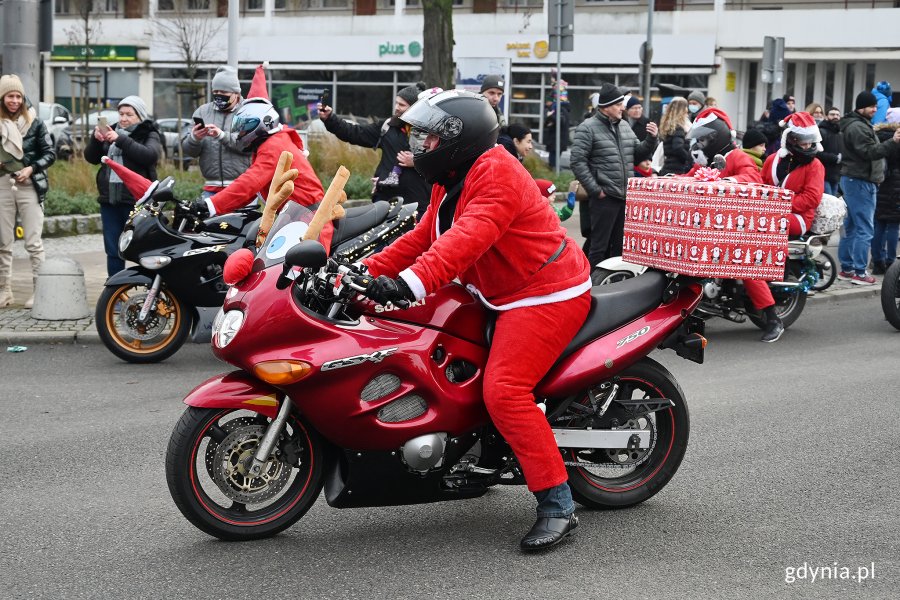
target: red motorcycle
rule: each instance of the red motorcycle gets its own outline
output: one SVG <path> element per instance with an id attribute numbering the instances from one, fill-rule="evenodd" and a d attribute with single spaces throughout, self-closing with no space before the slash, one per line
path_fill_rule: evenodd
<path id="1" fill-rule="evenodd" d="M 361 278 L 352 265 L 331 261 L 318 241 L 297 242 L 313 216 L 307 209 L 291 203 L 276 220 L 268 241 L 255 258 L 250 275 L 230 289 L 213 331 L 214 354 L 239 369 L 210 379 L 191 391 L 184 401 L 189 405 L 171 436 L 166 459 L 167 482 L 174 501 L 185 517 L 199 529 L 224 540 L 249 540 L 271 536 L 293 525 L 311 507 L 324 487 L 326 501 L 334 508 L 399 505 L 479 497 L 494 485 L 525 483 L 514 455 L 490 421 L 482 400 L 482 377 L 490 346 L 493 316 L 461 286 L 453 283 L 407 308 L 378 305 L 362 296 Z M 574 499 L 589 508 L 623 508 L 642 502 L 657 493 L 673 477 L 685 453 L 689 432 L 689 413 L 683 391 L 670 372 L 647 355 L 657 347 L 673 349 L 681 356 L 702 364 L 704 350 L 703 321 L 691 315 L 703 295 L 698 280 L 652 270 L 639 278 L 594 288 L 592 309 L 582 328 L 535 391 L 539 407 L 545 411 L 566 464 Z"/>

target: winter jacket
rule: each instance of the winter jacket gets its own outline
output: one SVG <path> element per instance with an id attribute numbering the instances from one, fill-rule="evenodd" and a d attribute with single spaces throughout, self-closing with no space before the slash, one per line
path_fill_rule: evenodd
<path id="1" fill-rule="evenodd" d="M 241 151 L 234 144 L 230 135 L 219 138 L 208 136 L 197 140 L 190 131 L 182 138 L 181 145 L 185 156 L 198 158 L 201 173 L 205 180 L 205 185 L 215 187 L 226 187 L 250 167 L 251 155 Z M 199 106 L 193 114 L 194 118 L 201 118 L 206 125 L 217 125 L 226 135 L 230 133 L 235 111 L 219 111 L 213 102 Z"/>
<path id="2" fill-rule="evenodd" d="M 872 118 L 873 125 L 885 123 L 887 119 L 887 110 L 891 107 L 892 95 L 890 85 L 885 88 L 879 88 L 877 86 L 870 91 L 875 97 L 877 101 L 876 110 Z"/>
<path id="3" fill-rule="evenodd" d="M 628 179 L 632 174 L 635 152 L 640 149 L 651 157 L 657 145 L 657 137 L 648 135 L 644 142 L 639 141 L 625 119 L 613 124 L 604 113 L 598 112 L 596 116 L 583 122 L 576 128 L 570 154 L 571 169 L 591 199 L 598 198 L 601 190 L 609 197 L 624 200 Z"/>
<path id="4" fill-rule="evenodd" d="M 633 120 L 627 117 L 625 118 L 629 123 L 632 129 L 632 130 L 640 141 L 644 141 L 647 136 L 646 126 L 650 121 L 648 117 L 642 115 L 639 119 Z"/>
<path id="5" fill-rule="evenodd" d="M 231 212 L 246 205 L 259 193 L 266 197 L 281 154 L 285 150 L 291 152 L 293 156 L 291 168 L 299 170 L 299 175 L 294 181 L 294 190 L 288 199 L 306 206 L 320 202 L 324 195 L 324 190 L 311 165 L 303 153 L 303 143 L 297 132 L 285 126 L 281 131 L 268 136 L 254 153 L 250 167 L 231 184 L 221 191 L 212 196 L 209 200 L 218 215 Z M 328 250 L 333 231 L 330 222 L 322 232 L 320 240 Z"/>
<path id="6" fill-rule="evenodd" d="M 725 169 L 719 174 L 723 178 L 731 178 L 738 182 L 751 183 L 762 183 L 762 179 L 759 168 L 751 157 L 741 150 L 734 149 L 725 154 Z M 696 171 L 701 167 L 697 163 L 686 175 L 693 176 Z"/>
<path id="7" fill-rule="evenodd" d="M 796 167 L 788 173 L 782 181 L 778 181 L 776 170 L 779 162 L 785 160 L 789 160 L 789 157 L 779 157 L 777 153 L 767 157 L 762 170 L 763 183 L 783 188 L 795 192 L 792 199 L 791 206 L 792 213 L 799 215 L 804 221 L 806 231 L 811 225 L 817 208 L 824 192 L 824 182 L 825 168 L 819 160 L 814 158 L 810 163 Z"/>
<path id="8" fill-rule="evenodd" d="M 151 120 L 144 120 L 136 126 L 129 136 L 120 136 L 115 143 L 122 150 L 124 166 L 151 181 L 155 181 L 157 177 L 157 164 L 162 153 L 159 130 Z M 98 141 L 91 132 L 84 154 L 85 159 L 92 164 L 101 164 L 101 158 L 109 153 L 110 143 Z M 109 204 L 109 167 L 102 164 L 96 175 L 96 180 L 100 204 Z M 136 200 L 123 185 L 121 202 L 134 204 Z M 114 129 L 118 129 L 118 125 L 114 125 Z"/>
<path id="9" fill-rule="evenodd" d="M 671 174 L 680 175 L 688 172 L 693 165 L 693 159 L 690 149 L 690 144 L 686 139 L 686 131 L 680 127 L 676 127 L 675 131 L 663 140 L 664 163 L 659 175 L 666 175 Z"/>
<path id="10" fill-rule="evenodd" d="M 499 309 L 564 300 L 578 296 L 590 288 L 589 265 L 583 252 L 567 234 L 547 200 L 541 195 L 527 170 L 503 147 L 495 146 L 476 160 L 466 176 L 455 210 L 451 227 L 439 235 L 438 209 L 447 192 L 440 184 L 433 187 L 431 203 L 418 225 L 381 252 L 364 260 L 372 275 L 401 276 L 418 296 L 430 293 L 457 278 L 488 305 Z M 553 258 L 563 245 L 562 252 Z"/>
<path id="11" fill-rule="evenodd" d="M 385 180 L 398 163 L 396 157 L 400 151 L 409 151 L 408 130 L 398 119 L 392 117 L 381 122 L 364 125 L 350 123 L 333 115 L 323 122 L 327 130 L 343 141 L 355 145 L 377 149 L 381 148 L 381 156 L 374 174 L 380 181 Z M 395 188 L 376 189 L 372 201 L 385 200 L 400 195 L 406 203 L 419 202 L 420 215 L 429 199 L 430 187 L 419 173 L 412 167 L 403 167 L 399 176 L 399 186 Z"/>
<path id="12" fill-rule="evenodd" d="M 841 162 L 843 155 L 843 143 L 838 122 L 833 121 L 823 120 L 818 126 L 822 139 L 822 143 L 823 150 L 817 154 L 817 158 L 821 161 L 825 168 L 825 180 L 831 183 L 835 184 L 839 183 L 841 172 Z"/>
<path id="13" fill-rule="evenodd" d="M 896 145 L 885 158 L 885 179 L 879 186 L 877 194 L 875 214 L 876 219 L 883 222 L 900 222 L 900 146 Z M 876 132 L 880 141 L 889 140 L 900 124 L 889 124 L 885 123 L 875 127 Z"/>
<path id="14" fill-rule="evenodd" d="M 55 150 L 49 133 L 43 121 L 36 117 L 23 138 L 23 154 L 22 163 L 26 166 L 31 166 L 33 170 L 31 180 L 38 197 L 39 203 L 43 203 L 49 188 L 47 170 L 56 160 Z"/>
<path id="15" fill-rule="evenodd" d="M 880 143 L 869 120 L 855 111 L 850 111 L 839 121 L 844 150 L 842 161 L 841 175 L 878 184 L 884 179 L 884 163 L 883 158 L 897 145 L 891 140 Z"/>

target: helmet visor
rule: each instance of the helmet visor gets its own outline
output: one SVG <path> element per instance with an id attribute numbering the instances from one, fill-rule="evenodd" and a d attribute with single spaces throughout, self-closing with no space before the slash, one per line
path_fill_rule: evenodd
<path id="1" fill-rule="evenodd" d="M 699 141 L 703 139 L 707 139 L 716 133 L 716 130 L 712 128 L 705 125 L 694 125 L 688 133 L 686 137 L 689 139 L 695 139 Z"/>
<path id="2" fill-rule="evenodd" d="M 436 105 L 454 93 L 454 90 L 449 90 L 418 101 L 399 117 L 400 119 L 414 128 L 429 133 L 434 134 L 445 140 L 456 138 L 462 133 L 463 123 L 459 117 L 448 114 Z"/>

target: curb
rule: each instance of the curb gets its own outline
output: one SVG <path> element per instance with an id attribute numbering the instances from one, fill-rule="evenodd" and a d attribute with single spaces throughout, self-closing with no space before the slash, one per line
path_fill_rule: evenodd
<path id="1" fill-rule="evenodd" d="M 63 237 L 98 233 L 102 233 L 102 225 L 100 213 L 91 215 L 65 215 L 45 217 L 43 224 L 43 237 Z"/>
<path id="2" fill-rule="evenodd" d="M 851 298 L 880 296 L 881 288 L 881 283 L 870 286 L 862 287 L 855 289 L 847 289 L 819 292 L 812 296 L 807 296 L 807 303 L 814 303 L 819 304 L 839 301 Z"/>

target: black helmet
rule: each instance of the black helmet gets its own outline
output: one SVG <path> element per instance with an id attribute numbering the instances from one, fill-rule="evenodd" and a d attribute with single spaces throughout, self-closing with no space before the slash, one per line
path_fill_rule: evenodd
<path id="1" fill-rule="evenodd" d="M 696 160 L 702 152 L 710 165 L 717 154 L 724 155 L 734 148 L 732 133 L 727 123 L 718 117 L 701 124 L 695 123 L 686 137 L 694 140 L 691 146 L 691 151 Z"/>
<path id="2" fill-rule="evenodd" d="M 264 140 L 270 135 L 282 130 L 278 113 L 270 102 L 262 98 L 251 98 L 244 101 L 237 110 L 231 124 L 231 134 L 238 149 L 245 152 L 252 152 Z"/>
<path id="3" fill-rule="evenodd" d="M 807 133 L 800 133 L 793 131 L 788 131 L 785 137 L 785 149 L 801 164 L 809 164 L 820 150 L 816 135 Z M 802 148 L 799 144 L 808 144 L 812 144 L 806 148 Z"/>
<path id="4" fill-rule="evenodd" d="M 448 174 L 471 162 L 496 144 L 499 132 L 499 124 L 494 110 L 484 96 L 463 90 L 446 90 L 418 101 L 399 117 L 412 127 L 410 146 L 414 156 L 414 164 L 417 171 L 430 183 L 445 181 Z M 426 152 L 422 143 L 429 133 L 440 137 L 439 145 L 433 150 Z"/>

